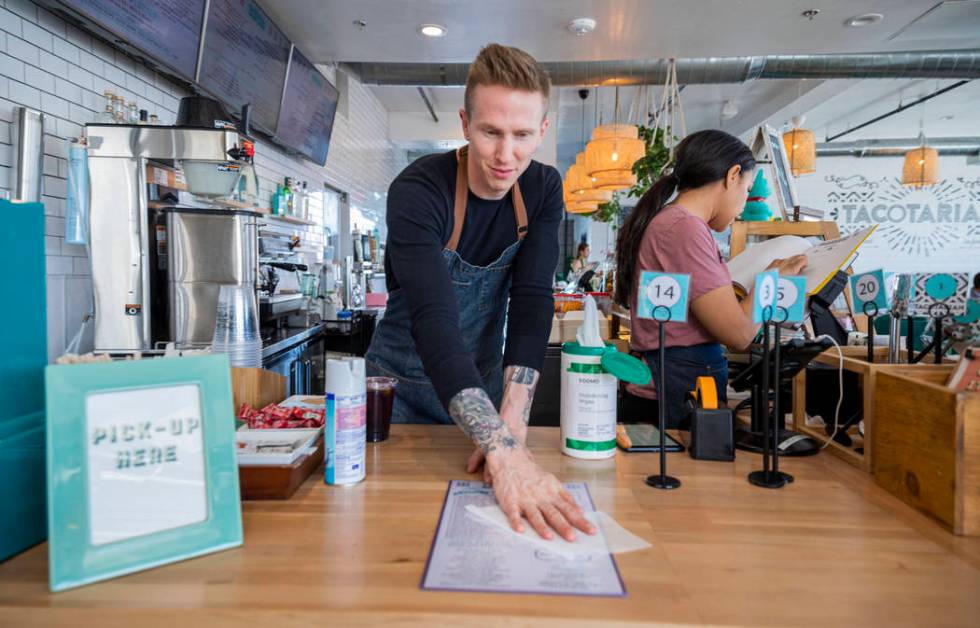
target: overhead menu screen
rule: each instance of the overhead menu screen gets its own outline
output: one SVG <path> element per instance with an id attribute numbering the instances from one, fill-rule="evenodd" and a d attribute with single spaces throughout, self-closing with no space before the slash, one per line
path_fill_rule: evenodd
<path id="1" fill-rule="evenodd" d="M 327 79 L 298 49 L 294 47 L 275 138 L 278 142 L 301 153 L 320 165 L 325 164 L 337 106 L 339 92 Z"/>
<path id="2" fill-rule="evenodd" d="M 211 0 L 205 35 L 204 49 L 198 82 L 203 87 L 237 110 L 250 103 L 252 124 L 270 134 L 275 132 L 291 43 L 255 1 L 249 0 Z"/>
<path id="3" fill-rule="evenodd" d="M 189 79 L 194 80 L 203 19 L 205 0 L 62 0 L 63 4 L 85 17 Z"/>

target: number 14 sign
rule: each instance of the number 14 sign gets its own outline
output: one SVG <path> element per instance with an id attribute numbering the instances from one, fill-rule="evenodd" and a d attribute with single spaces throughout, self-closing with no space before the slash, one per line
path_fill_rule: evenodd
<path id="1" fill-rule="evenodd" d="M 637 304 L 638 318 L 653 319 L 660 321 L 683 322 L 687 321 L 687 311 L 690 275 L 662 273 L 650 271 L 643 271 L 641 277 Z"/>

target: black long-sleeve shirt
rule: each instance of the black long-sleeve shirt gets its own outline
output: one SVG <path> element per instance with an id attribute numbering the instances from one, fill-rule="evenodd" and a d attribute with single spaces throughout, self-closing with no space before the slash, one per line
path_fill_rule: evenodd
<path id="1" fill-rule="evenodd" d="M 472 355 L 466 352 L 462 339 L 457 305 L 449 273 L 442 253 L 453 232 L 456 159 L 454 152 L 424 156 L 407 167 L 390 186 L 387 202 L 386 282 L 389 291 L 402 287 L 411 312 L 413 339 L 426 373 L 445 407 L 461 389 L 484 386 Z M 563 212 L 561 177 L 555 168 L 533 161 L 518 179 L 528 215 L 528 231 L 513 263 L 503 366 L 527 366 L 540 371 L 553 317 L 552 281 L 559 254 L 558 228 Z M 487 266 L 518 239 L 511 193 L 499 200 L 485 200 L 469 192 L 465 222 L 456 251 L 466 263 Z"/>

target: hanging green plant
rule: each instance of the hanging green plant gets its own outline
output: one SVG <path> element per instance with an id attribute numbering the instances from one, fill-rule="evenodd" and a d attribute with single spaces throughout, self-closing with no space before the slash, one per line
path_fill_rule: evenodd
<path id="1" fill-rule="evenodd" d="M 591 215 L 592 219 L 599 222 L 611 222 L 615 223 L 619 216 L 621 211 L 621 206 L 618 194 L 613 194 L 612 200 L 598 205 L 598 210 Z"/>
<path id="2" fill-rule="evenodd" d="M 655 129 L 651 127 L 639 126 L 639 136 L 644 142 L 646 146 L 646 153 L 642 158 L 635 162 L 632 169 L 637 178 L 637 183 L 629 189 L 628 196 L 638 198 L 646 192 L 660 176 L 669 159 L 669 152 L 664 142 L 664 128 Z"/>
<path id="3" fill-rule="evenodd" d="M 669 152 L 664 142 L 664 128 L 656 129 L 652 127 L 638 126 L 639 138 L 643 140 L 646 146 L 645 155 L 635 162 L 632 169 L 637 178 L 637 183 L 626 191 L 628 197 L 639 198 L 648 190 L 659 177 L 669 159 Z M 617 223 L 622 211 L 619 195 L 620 191 L 613 195 L 612 200 L 599 205 L 597 211 L 590 217 L 596 221 Z"/>

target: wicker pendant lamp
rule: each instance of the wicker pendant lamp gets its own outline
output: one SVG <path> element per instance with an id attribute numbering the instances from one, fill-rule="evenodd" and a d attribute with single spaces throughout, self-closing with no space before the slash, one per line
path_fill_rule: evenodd
<path id="1" fill-rule="evenodd" d="M 783 134 L 783 140 L 791 171 L 794 177 L 799 177 L 806 174 L 813 174 L 816 170 L 816 150 L 814 134 L 811 130 L 802 128 L 803 120 L 801 116 L 793 119 L 794 128 Z"/>
<path id="2" fill-rule="evenodd" d="M 598 210 L 598 202 L 566 202 L 565 208 L 568 213 L 575 214 L 591 214 Z"/>
<path id="3" fill-rule="evenodd" d="M 592 213 L 597 210 L 598 204 L 611 200 L 612 193 L 595 189 L 595 180 L 587 174 L 584 168 L 584 152 L 579 152 L 576 157 L 575 163 L 568 167 L 563 183 L 563 197 L 566 205 L 566 209 L 569 213 L 580 214 Z M 582 101 L 582 114 L 581 139 L 584 144 L 585 130 L 585 101 L 588 96 L 588 90 L 580 90 L 579 94 Z"/>
<path id="4" fill-rule="evenodd" d="M 924 130 L 925 110 L 925 102 L 923 102 L 920 111 L 920 120 L 919 147 L 911 150 L 906 153 L 903 165 L 901 183 L 909 187 L 920 188 L 933 185 L 939 182 L 939 174 L 938 153 L 936 149 L 927 146 Z"/>
<path id="5" fill-rule="evenodd" d="M 905 156 L 902 173 L 901 184 L 915 188 L 919 188 L 937 184 L 939 179 L 938 153 L 936 149 L 926 146 L 925 137 L 920 135 L 921 146 L 907 152 Z"/>
<path id="6" fill-rule="evenodd" d="M 615 95 L 615 120 L 613 124 L 598 126 L 593 130 L 592 139 L 585 147 L 585 172 L 595 179 L 596 189 L 612 191 L 632 187 L 636 182 L 636 177 L 632 170 L 633 164 L 645 155 L 646 146 L 638 135 L 638 129 L 635 125 L 618 123 L 619 89 L 617 85 Z"/>
<path id="7" fill-rule="evenodd" d="M 563 184 L 563 198 L 566 203 L 588 202 L 603 203 L 612 200 L 612 191 L 599 190 L 594 188 L 586 189 L 578 189 L 576 190 L 571 187 L 574 177 L 582 170 L 578 169 L 572 171 L 577 167 L 573 165 L 570 169 L 572 176 L 567 176 Z M 582 176 L 588 176 L 583 174 Z"/>
<path id="8" fill-rule="evenodd" d="M 584 169 L 583 164 L 584 155 L 580 152 L 576 157 L 576 162 L 570 166 L 566 172 L 565 182 L 565 188 L 568 193 L 577 194 L 594 190 L 594 182 L 592 178 L 587 175 Z"/>

